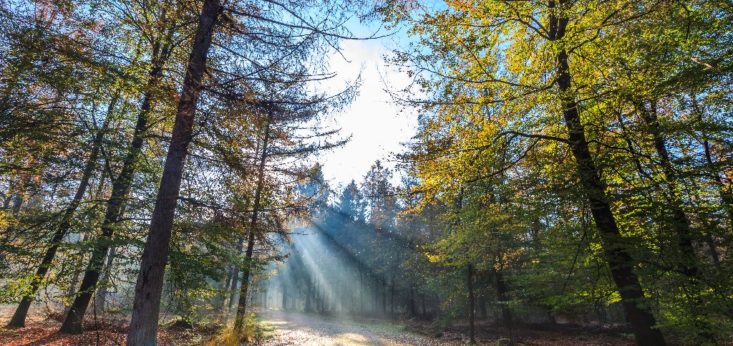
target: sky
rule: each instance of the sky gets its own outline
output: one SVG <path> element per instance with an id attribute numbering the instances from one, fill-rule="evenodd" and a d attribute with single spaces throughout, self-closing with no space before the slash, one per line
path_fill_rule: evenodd
<path id="1" fill-rule="evenodd" d="M 337 73 L 337 77 L 327 82 L 335 89 L 343 85 L 345 81 L 356 79 L 361 72 L 362 82 L 358 95 L 348 108 L 333 116 L 334 125 L 342 129 L 341 133 L 343 137 L 351 136 L 351 140 L 344 146 L 319 154 L 318 160 L 323 166 L 323 174 L 333 187 L 346 185 L 353 179 L 359 183 L 374 162 L 379 160 L 392 169 L 396 163 L 394 154 L 403 151 L 403 145 L 416 133 L 417 115 L 415 111 L 405 109 L 393 103 L 387 90 L 396 90 L 407 85 L 410 79 L 406 74 L 398 71 L 384 61 L 383 56 L 398 44 L 395 37 L 389 37 L 373 40 L 348 40 L 341 43 L 343 57 L 337 53 L 329 57 L 330 71 Z M 399 183 L 399 176 L 395 174 L 394 183 Z"/>

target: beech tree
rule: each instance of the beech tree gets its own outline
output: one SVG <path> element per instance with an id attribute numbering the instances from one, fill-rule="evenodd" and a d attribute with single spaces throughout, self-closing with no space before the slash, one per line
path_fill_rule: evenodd
<path id="1" fill-rule="evenodd" d="M 407 105 L 417 105 L 427 114 L 417 143 L 421 191 L 446 192 L 446 179 L 469 183 L 493 179 L 497 175 L 515 171 L 515 177 L 547 175 L 547 168 L 534 169 L 534 159 L 543 158 L 564 162 L 566 155 L 571 155 L 575 167 L 561 166 L 574 172 L 582 198 L 576 202 L 590 210 L 606 264 L 639 344 L 665 344 L 660 328 L 669 321 L 659 323 L 652 311 L 659 309 L 646 296 L 643 275 L 652 275 L 649 265 L 702 289 L 718 290 L 718 283 L 700 279 L 702 264 L 695 243 L 703 244 L 702 234 L 689 222 L 693 197 L 682 197 L 677 181 L 681 168 L 675 168 L 658 116 L 660 94 L 677 114 L 687 112 L 684 105 L 671 106 L 674 94 L 695 85 L 716 88 L 720 85 L 706 77 L 679 83 L 692 70 L 700 71 L 703 61 L 691 62 L 688 56 L 705 55 L 709 62 L 721 63 L 714 79 L 728 74 L 722 48 L 726 39 L 707 41 L 701 33 L 719 29 L 719 18 L 671 4 L 611 2 L 589 8 L 585 2 L 553 1 L 541 4 L 468 1 L 449 2 L 446 9 L 435 9 L 406 2 L 388 2 L 383 11 L 389 20 L 407 23 L 418 40 L 414 50 L 396 52 L 392 62 L 406 67 L 416 76 L 413 90 L 426 92 L 429 98 L 397 97 Z M 654 233 L 634 225 L 630 210 L 637 210 L 660 223 L 648 227 L 672 228 L 675 238 L 665 234 L 656 240 L 671 246 L 662 250 L 647 242 L 633 244 L 635 239 L 651 239 Z M 630 185 L 644 186 L 655 196 L 669 202 L 668 213 L 654 213 L 633 205 L 642 197 L 631 192 L 628 179 L 639 179 Z M 491 157 L 487 171 L 472 173 L 465 168 L 476 166 L 479 157 Z M 678 292 L 688 306 L 701 306 L 696 294 Z M 657 251 L 668 260 L 655 261 L 646 256 Z M 674 152 L 701 150 L 684 144 Z M 669 35 L 676 30 L 684 30 L 687 36 Z M 501 144 L 512 146 L 507 158 Z M 621 170 L 628 169 L 639 174 L 633 178 Z M 716 5 L 700 2 L 700 8 Z M 697 335 L 709 338 L 706 331 Z M 693 26 L 682 29 L 683 22 Z M 716 208 L 726 209 L 724 202 Z"/>

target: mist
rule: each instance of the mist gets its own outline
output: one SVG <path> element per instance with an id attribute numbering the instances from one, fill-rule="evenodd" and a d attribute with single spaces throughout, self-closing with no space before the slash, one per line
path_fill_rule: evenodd
<path id="1" fill-rule="evenodd" d="M 356 230 L 345 225 L 335 229 L 325 228 L 323 224 L 314 223 L 308 226 L 294 228 L 290 242 L 282 242 L 280 251 L 286 258 L 281 262 L 269 265 L 264 273 L 265 277 L 261 285 L 259 304 L 262 310 L 290 311 L 325 314 L 339 316 L 381 316 L 385 314 L 385 305 L 390 304 L 384 292 L 384 279 L 372 268 L 359 259 L 359 255 L 340 242 L 334 234 L 342 235 Z"/>

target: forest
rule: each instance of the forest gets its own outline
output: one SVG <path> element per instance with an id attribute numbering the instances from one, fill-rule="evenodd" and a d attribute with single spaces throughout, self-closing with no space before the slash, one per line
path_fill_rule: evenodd
<path id="1" fill-rule="evenodd" d="M 733 341 L 733 201 L 733 2 L 729 0 L 658 1 L 654 0 L 13 0 L 0 2 L 0 344 L 21 345 L 728 345 Z M 334 180 L 330 153 L 346 150 L 357 133 L 343 131 L 344 114 L 357 108 L 376 129 L 368 132 L 368 154 L 351 153 L 340 164 L 362 163 L 370 169 Z M 416 117 L 409 137 L 380 158 L 376 149 L 387 144 L 386 127 L 363 95 L 384 92 L 397 117 Z M 392 42 L 377 58 L 388 70 L 346 77 L 334 62 L 350 63 L 352 45 L 381 43 Z M 392 75 L 408 80 L 398 87 L 386 81 Z"/>

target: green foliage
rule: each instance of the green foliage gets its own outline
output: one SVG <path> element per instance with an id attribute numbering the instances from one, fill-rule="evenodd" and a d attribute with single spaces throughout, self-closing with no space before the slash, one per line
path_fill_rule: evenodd
<path id="1" fill-rule="evenodd" d="M 420 112 L 418 131 L 394 170 L 377 160 L 361 181 L 352 181 L 334 197 L 313 154 L 345 144 L 323 118 L 343 108 L 355 97 L 358 81 L 333 96 L 319 93 L 313 83 L 329 78 L 321 61 L 337 38 L 345 35 L 346 5 L 339 2 L 238 3 L 228 3 L 227 17 L 217 28 L 179 198 L 167 271 L 164 310 L 196 324 L 228 315 L 225 307 L 242 271 L 257 277 L 253 283 L 264 283 L 271 263 L 283 260 L 282 246 L 291 252 L 289 261 L 277 269 L 289 276 L 289 289 L 312 288 L 315 280 L 305 270 L 305 255 L 289 244 L 292 220 L 312 224 L 329 255 L 350 264 L 352 277 L 334 275 L 327 280 L 349 288 L 357 277 L 375 312 L 387 307 L 387 288 L 396 292 L 390 304 L 396 314 L 417 315 L 418 296 L 426 306 L 421 314 L 446 324 L 465 317 L 468 306 L 468 267 L 478 300 L 496 314 L 507 312 L 527 321 L 536 312 L 611 325 L 626 323 L 619 312 L 622 298 L 609 266 L 617 249 L 641 285 L 645 302 L 664 334 L 683 344 L 723 344 L 733 332 L 733 265 L 729 254 L 733 239 L 733 13 L 729 0 L 696 0 L 684 3 L 641 0 L 530 2 L 479 0 L 450 0 L 436 7 L 409 0 L 389 0 L 366 10 L 393 27 L 406 26 L 410 41 L 388 59 L 414 79 L 397 99 Z M 192 36 L 198 4 L 186 2 L 129 2 L 13 1 L 0 5 L 0 254 L 0 303 L 36 296 L 33 274 L 47 250 L 60 244 L 48 274 L 34 279 L 52 301 L 67 303 L 72 300 L 93 248 L 114 248 L 105 260 L 104 287 L 127 312 L 161 177 Z M 146 103 L 150 107 L 140 155 L 130 162 L 134 170 L 121 214 L 107 221 L 115 236 L 101 233 L 112 186 L 118 186 L 136 124 Z M 224 330 L 212 343 L 229 344 L 260 341 L 264 332 L 250 313 L 242 334 Z M 309 28 L 296 13 L 335 15 L 318 24 L 335 28 Z M 570 137 L 582 133 L 590 157 L 581 163 Z M 605 216 L 618 226 L 618 243 L 612 243 L 599 223 Z M 327 293 L 354 306 L 356 291 Z M 68 231 L 59 243 L 50 240 L 66 216 Z M 86 192 L 76 195 L 87 167 L 91 167 Z M 340 263 L 314 260 L 319 265 L 336 272 Z M 573 128 L 567 112 L 577 110 L 580 124 Z M 610 204 L 610 213 L 599 215 L 598 200 Z M 398 170 L 405 172 L 403 186 L 393 183 Z"/>
<path id="2" fill-rule="evenodd" d="M 556 314 L 581 316 L 598 309 L 611 311 L 621 298 L 609 274 L 605 247 L 595 227 L 581 180 L 568 143 L 563 111 L 570 99 L 576 103 L 592 157 L 621 233 L 623 249 L 629 252 L 662 330 L 686 344 L 718 342 L 730 336 L 730 261 L 725 259 L 733 223 L 730 193 L 731 142 L 730 127 L 731 11 L 720 2 L 704 0 L 686 4 L 614 1 L 601 3 L 583 1 L 542 3 L 481 1 L 448 1 L 444 7 L 413 6 L 401 1 L 388 2 L 386 19 L 407 24 L 416 44 L 393 55 L 393 62 L 409 70 L 416 81 L 404 96 L 407 104 L 422 110 L 419 132 L 405 158 L 416 183 L 411 191 L 420 197 L 410 211 L 419 214 L 437 206 L 445 227 L 426 249 L 431 262 L 456 269 L 470 263 L 504 273 L 511 289 L 513 306 L 540 305 Z M 559 92 L 557 58 L 560 53 L 567 54 L 572 85 L 569 91 Z M 561 34 L 552 18 L 565 18 L 568 24 Z M 691 249 L 683 250 L 685 236 L 691 241 Z M 415 99 L 409 93 L 426 96 Z"/>

